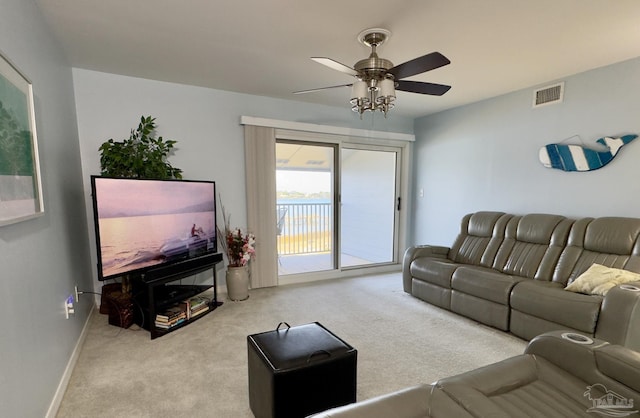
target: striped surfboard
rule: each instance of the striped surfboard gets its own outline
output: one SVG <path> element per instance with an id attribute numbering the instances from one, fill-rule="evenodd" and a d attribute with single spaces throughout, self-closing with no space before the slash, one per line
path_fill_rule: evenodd
<path id="1" fill-rule="evenodd" d="M 604 166 L 614 158 L 622 147 L 637 138 L 637 135 L 626 135 L 619 138 L 604 137 L 597 140 L 596 142 L 604 146 L 603 151 L 600 151 L 578 145 L 561 144 L 549 144 L 539 149 L 539 157 L 540 161 L 545 167 L 558 169 L 566 171 L 589 171 L 598 169 Z"/>

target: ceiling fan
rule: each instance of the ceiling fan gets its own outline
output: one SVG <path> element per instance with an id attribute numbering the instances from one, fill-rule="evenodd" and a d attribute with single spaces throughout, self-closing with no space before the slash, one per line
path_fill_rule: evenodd
<path id="1" fill-rule="evenodd" d="M 327 57 L 312 57 L 311 59 L 330 68 L 353 76 L 358 80 L 353 83 L 293 92 L 296 94 L 309 93 L 333 88 L 348 87 L 352 88 L 351 100 L 352 110 L 362 115 L 365 111 L 382 111 L 386 118 L 387 111 L 394 106 L 395 96 L 395 90 L 423 94 L 440 96 L 446 93 L 452 86 L 416 81 L 402 80 L 402 79 L 450 64 L 450 60 L 438 52 L 433 52 L 398 65 L 394 66 L 392 62 L 377 55 L 376 48 L 386 41 L 391 35 L 390 31 L 379 28 L 373 28 L 362 31 L 358 36 L 358 41 L 371 49 L 371 53 L 368 58 L 358 61 L 353 68 Z"/>

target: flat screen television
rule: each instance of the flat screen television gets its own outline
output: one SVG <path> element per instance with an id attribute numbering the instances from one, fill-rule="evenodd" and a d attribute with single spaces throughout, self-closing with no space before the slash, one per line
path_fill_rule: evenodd
<path id="1" fill-rule="evenodd" d="M 99 281 L 131 274 L 141 274 L 149 270 L 217 253 L 216 224 L 215 181 L 208 181 L 131 179 L 92 176 L 91 181 L 96 237 L 98 274 Z"/>

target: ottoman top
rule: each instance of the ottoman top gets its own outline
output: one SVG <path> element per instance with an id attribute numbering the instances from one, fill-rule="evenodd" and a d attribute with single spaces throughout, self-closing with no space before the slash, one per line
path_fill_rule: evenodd
<path id="1" fill-rule="evenodd" d="M 346 353 L 353 351 L 355 349 L 317 322 L 309 324 L 255 334 L 248 337 L 264 355 L 271 364 L 275 370 L 286 370 L 340 357 Z"/>

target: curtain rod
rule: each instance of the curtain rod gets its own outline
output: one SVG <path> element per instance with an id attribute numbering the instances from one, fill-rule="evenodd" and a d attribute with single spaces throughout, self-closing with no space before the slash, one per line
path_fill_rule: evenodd
<path id="1" fill-rule="evenodd" d="M 411 141 L 415 141 L 415 135 L 411 134 L 393 132 L 389 132 L 352 128 L 332 126 L 298 122 L 286 121 L 248 116 L 241 116 L 240 125 L 249 125 L 301 131 L 342 135 L 346 136 L 396 140 Z"/>

